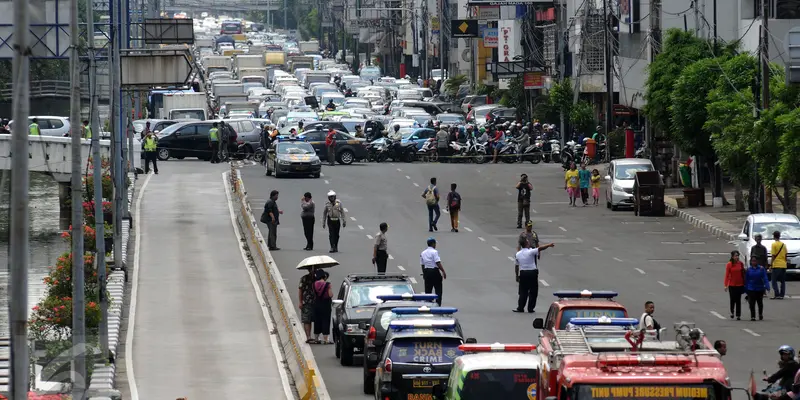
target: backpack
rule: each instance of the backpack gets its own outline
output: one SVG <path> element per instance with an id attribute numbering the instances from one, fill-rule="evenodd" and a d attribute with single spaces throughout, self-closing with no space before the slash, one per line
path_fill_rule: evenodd
<path id="1" fill-rule="evenodd" d="M 450 203 L 449 205 L 451 209 L 460 209 L 461 198 L 459 194 L 456 192 L 452 192 L 450 198 Z"/>
<path id="2" fill-rule="evenodd" d="M 435 187 L 433 186 L 429 186 L 426 191 L 425 196 L 425 200 L 427 205 L 431 206 L 436 204 Z"/>

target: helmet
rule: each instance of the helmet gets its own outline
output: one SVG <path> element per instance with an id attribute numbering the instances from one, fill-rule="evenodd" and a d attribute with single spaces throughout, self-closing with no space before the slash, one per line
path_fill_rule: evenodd
<path id="1" fill-rule="evenodd" d="M 333 196 L 337 196 L 336 195 L 335 191 L 331 190 L 327 193 L 328 198 L 329 197 Z"/>
<path id="2" fill-rule="evenodd" d="M 480 133 L 485 133 L 486 131 L 487 130 L 483 127 L 480 127 L 479 130 Z"/>
<path id="3" fill-rule="evenodd" d="M 781 345 L 778 350 L 779 354 L 789 354 L 793 359 L 795 356 L 795 351 L 792 346 L 786 345 Z"/>

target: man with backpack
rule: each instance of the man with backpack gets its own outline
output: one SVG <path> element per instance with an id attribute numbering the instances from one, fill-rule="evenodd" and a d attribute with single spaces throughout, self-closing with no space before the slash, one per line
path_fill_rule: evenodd
<path id="1" fill-rule="evenodd" d="M 459 220 L 459 212 L 461 208 L 461 198 L 460 194 L 456 191 L 457 185 L 456 183 L 451 183 L 451 190 L 448 194 L 447 199 L 447 203 L 446 208 L 450 215 L 451 228 L 451 232 L 458 232 Z"/>
<path id="2" fill-rule="evenodd" d="M 438 231 L 437 224 L 441 214 L 439 203 L 440 197 L 438 189 L 436 186 L 437 179 L 434 177 L 430 179 L 430 184 L 423 192 L 422 196 L 425 200 L 428 209 L 429 221 L 429 232 Z"/>

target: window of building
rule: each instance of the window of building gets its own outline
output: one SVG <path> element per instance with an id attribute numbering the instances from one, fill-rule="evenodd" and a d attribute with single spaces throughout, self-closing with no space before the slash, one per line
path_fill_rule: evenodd
<path id="1" fill-rule="evenodd" d="M 800 19 L 800 0 L 768 0 L 768 9 L 769 17 L 775 19 Z M 753 3 L 753 14 L 758 17 L 762 17 L 763 5 L 763 0 L 755 0 Z"/>

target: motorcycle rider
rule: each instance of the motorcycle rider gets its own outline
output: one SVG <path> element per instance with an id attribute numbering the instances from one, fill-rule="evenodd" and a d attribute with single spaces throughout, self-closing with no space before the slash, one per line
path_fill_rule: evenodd
<path id="1" fill-rule="evenodd" d="M 786 392 L 792 391 L 792 388 L 795 376 L 800 368 L 800 364 L 795 359 L 795 350 L 790 345 L 783 345 L 779 347 L 778 351 L 780 358 L 778 363 L 779 369 L 777 372 L 768 377 L 763 378 L 763 380 L 771 384 L 778 382 L 778 387 L 775 387 L 776 391 L 770 393 L 770 398 L 777 398 Z"/>
<path id="2" fill-rule="evenodd" d="M 334 111 L 336 110 L 336 106 L 332 99 L 330 99 L 328 104 L 326 106 L 325 110 L 328 111 Z"/>
<path id="3" fill-rule="evenodd" d="M 398 141 L 402 139 L 402 135 L 399 131 L 401 127 L 397 124 L 395 124 L 392 131 L 387 138 Z"/>
<path id="4" fill-rule="evenodd" d="M 485 144 L 489 141 L 489 137 L 487 133 L 487 129 L 483 127 L 482 127 L 478 130 L 480 134 L 476 139 L 476 142 L 481 144 Z"/>

